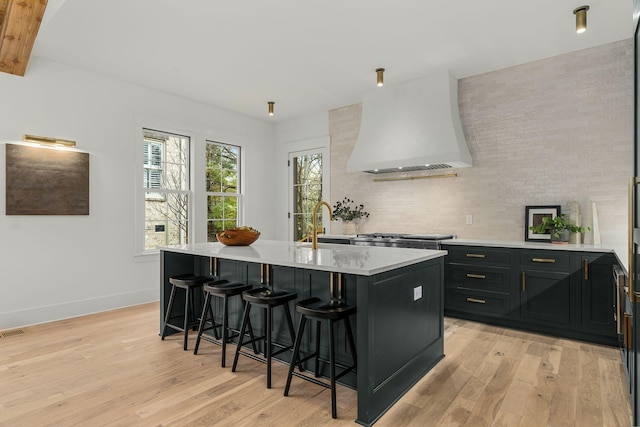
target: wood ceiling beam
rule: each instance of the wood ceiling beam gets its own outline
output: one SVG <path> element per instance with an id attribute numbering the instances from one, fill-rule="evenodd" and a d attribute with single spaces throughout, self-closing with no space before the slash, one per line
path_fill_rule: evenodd
<path id="1" fill-rule="evenodd" d="M 15 75 L 24 76 L 29 59 L 47 4 L 47 0 L 0 0 L 0 72 L 10 73 Z"/>

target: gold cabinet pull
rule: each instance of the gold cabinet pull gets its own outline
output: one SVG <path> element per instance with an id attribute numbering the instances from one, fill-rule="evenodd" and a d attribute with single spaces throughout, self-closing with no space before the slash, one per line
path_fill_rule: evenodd
<path id="1" fill-rule="evenodd" d="M 521 283 L 522 291 L 525 292 L 526 290 L 525 272 L 522 272 L 521 275 Z"/>
<path id="2" fill-rule="evenodd" d="M 486 302 L 486 300 L 476 298 L 468 297 L 467 296 L 466 301 L 476 303 L 485 304 Z"/>
<path id="3" fill-rule="evenodd" d="M 584 280 L 589 280 L 589 263 L 587 259 L 584 259 L 583 262 Z"/>
<path id="4" fill-rule="evenodd" d="M 482 254 L 468 253 L 467 252 L 466 257 L 475 258 L 486 258 L 486 255 Z"/>
<path id="5" fill-rule="evenodd" d="M 555 263 L 556 261 L 555 259 L 543 258 L 532 258 L 532 262 L 545 263 Z"/>
<path id="6" fill-rule="evenodd" d="M 210 256 L 209 261 L 209 275 L 215 277 L 219 276 L 218 275 L 218 259 Z"/>
<path id="7" fill-rule="evenodd" d="M 486 276 L 481 274 L 477 274 L 467 273 L 466 276 L 468 278 L 482 279 L 486 279 Z"/>
<path id="8" fill-rule="evenodd" d="M 270 286 L 271 284 L 270 269 L 270 264 L 260 264 L 260 283 L 266 285 Z"/>
<path id="9" fill-rule="evenodd" d="M 626 349 L 631 349 L 632 343 L 632 337 L 631 332 L 632 334 L 631 316 L 625 312 L 624 316 L 623 333 L 623 344 Z"/>

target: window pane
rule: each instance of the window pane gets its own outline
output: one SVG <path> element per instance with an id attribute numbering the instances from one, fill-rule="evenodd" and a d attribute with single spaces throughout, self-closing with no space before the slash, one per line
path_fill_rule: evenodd
<path id="1" fill-rule="evenodd" d="M 231 220 L 237 225 L 238 211 L 238 196 L 208 196 L 208 205 L 207 218 L 210 220 Z"/>
<path id="2" fill-rule="evenodd" d="M 188 243 L 188 238 L 187 234 L 188 226 L 188 196 L 184 194 L 163 194 L 161 198 L 154 198 L 159 193 L 146 193 L 145 202 L 145 250 L 153 249 L 163 245 L 184 244 Z"/>
<path id="3" fill-rule="evenodd" d="M 240 147 L 215 142 L 207 141 L 206 150 L 206 169 L 205 182 L 207 197 L 208 241 L 216 241 L 215 233 L 238 226 L 240 190 Z"/>
<path id="4" fill-rule="evenodd" d="M 293 190 L 294 240 L 298 241 L 308 238 L 312 235 L 312 211 L 314 206 L 322 197 L 322 153 L 315 153 L 308 155 L 300 156 L 294 158 L 293 177 Z M 317 217 L 320 224 L 322 220 L 322 209 Z"/>
<path id="5" fill-rule="evenodd" d="M 211 192 L 223 192 L 238 193 L 239 171 L 239 156 L 240 148 L 235 146 L 211 142 L 208 142 L 206 149 L 206 191 Z"/>

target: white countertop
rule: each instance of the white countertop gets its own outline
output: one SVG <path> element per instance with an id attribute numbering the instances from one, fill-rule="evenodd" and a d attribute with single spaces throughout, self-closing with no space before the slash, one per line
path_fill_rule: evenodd
<path id="1" fill-rule="evenodd" d="M 612 253 L 616 255 L 622 267 L 627 270 L 627 262 L 628 254 L 624 249 L 615 248 L 604 245 L 568 244 L 554 244 L 547 242 L 511 241 L 486 240 L 464 239 L 451 239 L 440 242 L 443 244 L 471 246 L 499 247 L 529 249 L 559 250 L 564 251 L 598 252 L 599 253 Z"/>
<path id="2" fill-rule="evenodd" d="M 464 239 L 450 239 L 441 241 L 441 243 L 446 244 L 472 246 L 503 247 L 527 249 L 539 249 L 572 251 L 595 252 L 614 252 L 614 248 L 608 248 L 601 245 L 569 244 L 552 244 L 548 242 L 511 241 L 486 240 Z"/>
<path id="3" fill-rule="evenodd" d="M 448 253 L 444 250 L 409 249 L 320 243 L 317 251 L 312 250 L 311 243 L 265 240 L 260 239 L 249 246 L 225 246 L 220 243 L 201 243 L 161 247 L 160 250 L 210 257 L 268 264 L 325 271 L 369 276 L 444 256 Z"/>

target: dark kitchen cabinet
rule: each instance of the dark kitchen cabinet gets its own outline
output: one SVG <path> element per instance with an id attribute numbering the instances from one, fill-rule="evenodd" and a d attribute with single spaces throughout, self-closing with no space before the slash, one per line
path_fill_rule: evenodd
<path id="1" fill-rule="evenodd" d="M 450 247 L 448 251 L 445 274 L 445 301 L 448 309 L 488 316 L 497 317 L 509 316 L 511 311 L 510 262 L 509 250 L 504 249 L 460 247 L 460 248 Z"/>
<path id="2" fill-rule="evenodd" d="M 528 269 L 523 269 L 520 274 L 521 287 L 520 292 L 520 316 L 524 319 L 528 319 L 541 324 L 547 324 L 555 326 L 572 326 L 573 305 L 571 287 L 571 275 L 567 272 L 559 272 Z"/>
<path id="3" fill-rule="evenodd" d="M 609 253 L 586 252 L 558 249 L 553 250 L 453 245 L 444 243 L 442 248 L 448 251 L 445 261 L 445 315 L 502 326 L 609 345 L 617 345 L 618 341 L 615 320 L 615 304 L 613 296 L 612 274 L 615 257 Z"/>
<path id="4" fill-rule="evenodd" d="M 614 316 L 611 315 L 611 310 L 615 312 L 614 292 L 616 288 L 612 285 L 612 266 L 615 261 L 611 255 L 605 254 L 582 254 L 581 259 L 580 282 L 581 298 L 580 323 L 581 329 L 606 335 L 611 335 L 616 334 L 616 324 Z M 607 287 L 605 284 L 611 284 Z"/>
<path id="5" fill-rule="evenodd" d="M 571 272 L 571 254 L 565 252 L 537 250 L 520 250 L 519 255 L 519 269 L 518 273 L 519 281 L 519 312 L 521 317 L 535 322 L 542 325 L 559 326 L 566 327 L 575 324 L 575 297 L 573 297 L 573 282 Z"/>

